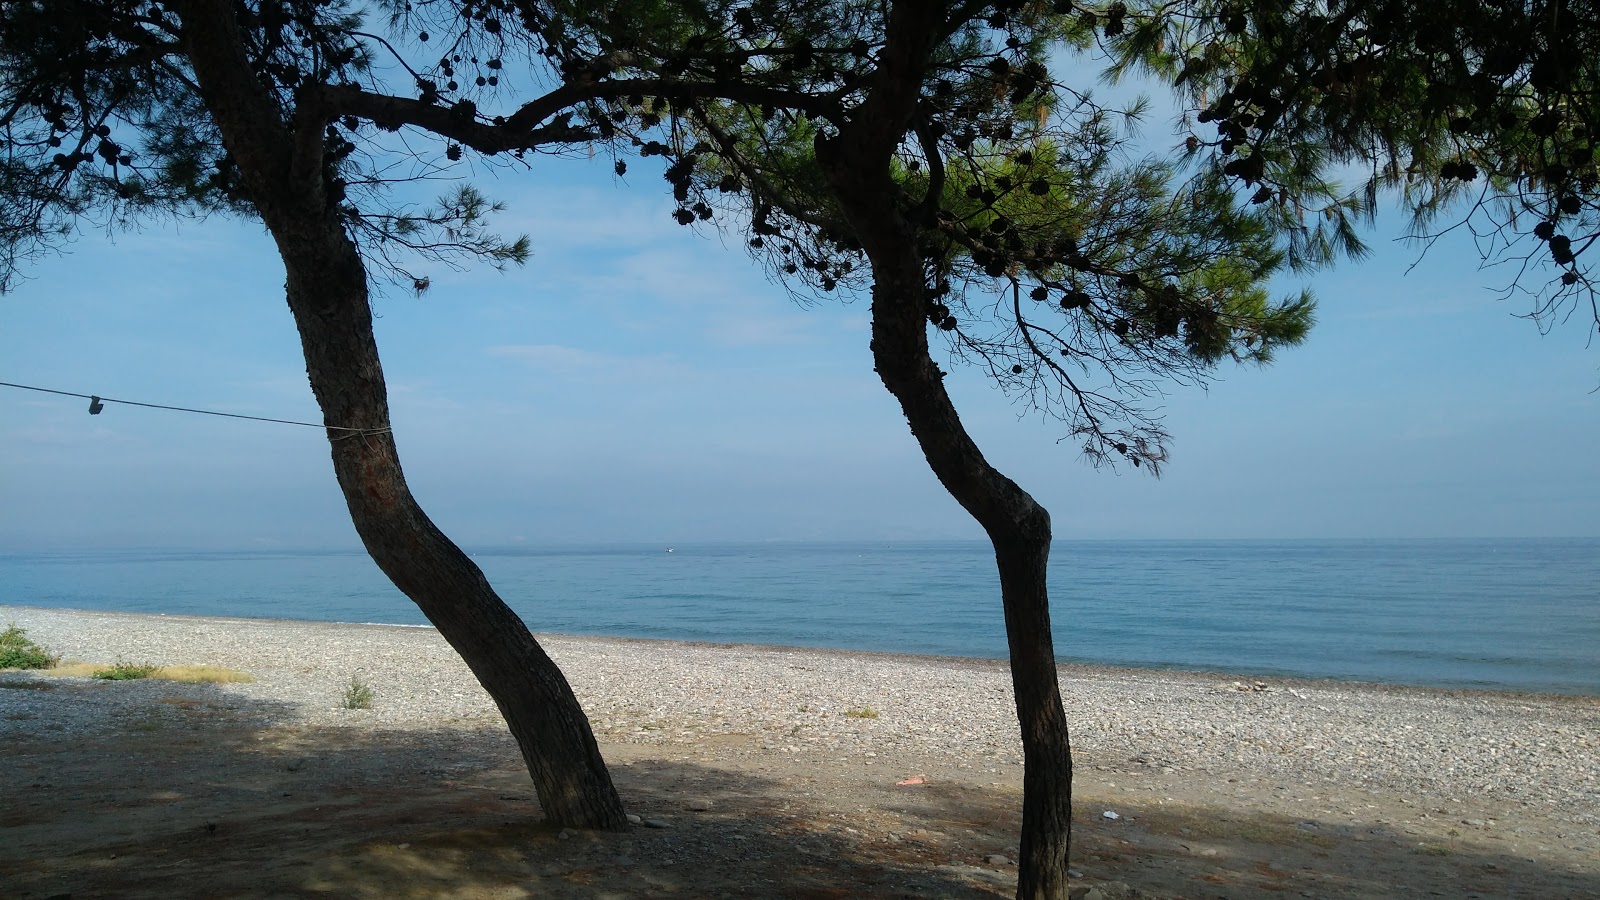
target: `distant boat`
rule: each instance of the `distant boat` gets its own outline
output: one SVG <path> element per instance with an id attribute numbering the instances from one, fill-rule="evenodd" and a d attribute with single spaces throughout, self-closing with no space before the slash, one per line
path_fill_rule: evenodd
<path id="1" fill-rule="evenodd" d="M 671 553 L 675 552 L 674 549 L 669 547 L 670 548 L 666 548 L 666 553 Z"/>

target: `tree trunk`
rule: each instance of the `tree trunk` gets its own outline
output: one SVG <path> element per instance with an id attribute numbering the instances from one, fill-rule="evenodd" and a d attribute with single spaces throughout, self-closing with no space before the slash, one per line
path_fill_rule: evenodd
<path id="1" fill-rule="evenodd" d="M 328 423 L 364 431 L 329 431 L 334 468 L 354 524 L 370 556 L 399 589 L 412 599 L 465 661 L 499 707 L 521 749 L 546 816 L 555 825 L 616 829 L 626 828 L 625 815 L 588 722 L 566 679 L 517 615 L 496 594 L 478 567 L 430 521 L 408 490 L 390 430 L 386 389 L 372 328 L 364 268 L 348 238 L 330 230 L 315 254 L 302 245 L 283 256 L 288 270 L 287 297 L 300 334 L 310 382 Z"/>
<path id="2" fill-rule="evenodd" d="M 1049 616 L 1046 572 L 1051 536 L 1049 514 L 1030 495 L 988 463 L 962 423 L 927 344 L 928 285 L 914 224 L 907 218 L 890 172 L 890 160 L 904 136 L 920 96 L 922 74 L 943 22 L 937 5 L 901 2 L 893 5 L 878 76 L 865 102 L 832 138 L 822 135 L 816 141 L 816 155 L 833 195 L 872 264 L 872 350 L 878 376 L 899 403 L 932 471 L 948 491 L 985 529 L 995 549 L 1008 639 L 1011 672 L 1025 760 L 1023 817 L 1017 897 L 1023 900 L 1067 900 L 1072 774 L 1068 729 L 1060 696 Z"/>
<path id="3" fill-rule="evenodd" d="M 846 152 L 820 154 L 838 197 L 873 265 L 872 348 L 877 371 L 886 388 L 896 397 L 931 468 L 952 496 L 984 527 L 994 546 L 999 570 L 1013 685 L 1025 757 L 1023 820 L 1017 897 L 1029 900 L 1063 900 L 1067 897 L 1072 768 L 1068 732 L 1059 690 L 1049 615 L 1046 570 L 1051 538 L 1049 514 L 1021 488 L 989 464 L 961 422 L 928 348 L 926 311 L 927 286 L 912 230 L 897 212 L 885 169 L 882 181 L 865 176 L 870 168 Z"/>
<path id="4" fill-rule="evenodd" d="M 885 282 L 878 260 L 874 258 L 873 351 L 879 377 L 898 401 L 931 468 L 952 496 L 984 527 L 994 547 L 999 572 L 1014 694 L 1024 752 L 1024 794 L 1017 897 L 1021 900 L 1064 900 L 1068 893 L 1068 855 L 1071 832 L 1072 766 L 1068 731 L 1060 694 L 1050 622 L 1046 573 L 1051 537 L 1049 514 L 1021 488 L 989 464 L 960 421 L 928 349 L 920 260 L 911 252 L 909 261 L 917 278 L 912 284 Z"/>
<path id="5" fill-rule="evenodd" d="M 358 534 L 377 565 L 422 611 L 463 659 L 499 707 L 521 749 L 546 816 L 553 824 L 621 830 L 627 819 L 588 722 L 566 679 L 516 614 L 499 598 L 476 565 L 427 518 L 406 485 L 390 425 L 386 387 L 374 337 L 365 266 L 323 189 L 322 120 L 312 111 L 298 110 L 291 125 L 249 67 L 232 4 L 222 0 L 174 0 L 183 21 L 184 43 L 201 93 L 249 187 L 254 204 L 276 242 L 287 272 L 286 295 L 302 341 L 309 379 L 327 425 L 334 469 Z"/>
<path id="6" fill-rule="evenodd" d="M 1050 543 L 1048 519 L 1045 515 L 1044 535 L 1033 534 L 1012 538 L 993 538 L 998 559 L 1015 700 L 1024 750 L 1023 816 L 1019 852 L 1018 900 L 1058 900 L 1068 895 L 1068 874 L 1071 833 L 1072 766 L 1069 735 L 1061 699 L 1050 624 L 1046 569 Z"/>

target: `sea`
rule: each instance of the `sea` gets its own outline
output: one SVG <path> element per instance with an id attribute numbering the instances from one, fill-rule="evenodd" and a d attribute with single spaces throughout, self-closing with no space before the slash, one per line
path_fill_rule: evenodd
<path id="1" fill-rule="evenodd" d="M 1063 662 L 1446 687 L 1600 695 L 1600 539 L 1485 540 L 1207 541 L 1061 541 L 1052 548 L 1050 583 L 1055 647 Z M 947 656 L 1004 658 L 1006 648 L 995 563 L 986 543 L 774 543 L 478 548 L 469 552 L 503 597 L 536 632 L 844 649 Z M 360 552 L 128 552 L 0 554 L 0 604 L 149 613 L 424 625 L 425 618 Z"/>

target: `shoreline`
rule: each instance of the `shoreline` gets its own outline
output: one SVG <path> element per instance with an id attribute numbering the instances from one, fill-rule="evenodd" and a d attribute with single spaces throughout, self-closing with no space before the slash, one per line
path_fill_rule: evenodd
<path id="1" fill-rule="evenodd" d="M 1593 692 L 1533 691 L 1506 688 L 1374 681 L 1277 673 L 1152 666 L 1132 666 L 1074 661 L 1058 656 L 1057 665 L 1060 678 L 1111 675 L 1213 679 L 1297 688 L 1333 687 L 1386 694 L 1403 693 L 1463 697 L 1480 696 L 1509 701 L 1522 698 L 1541 700 L 1590 702 L 1600 709 L 1600 685 Z M 551 632 L 529 629 L 540 640 L 598 641 L 711 649 L 814 653 L 844 657 L 859 656 L 935 664 L 941 663 L 999 670 L 1007 669 L 1006 658 L 960 656 L 801 645 L 766 644 Z M 416 624 L 298 619 L 267 616 L 218 616 L 0 604 L 0 626 L 4 626 L 10 610 L 80 615 L 94 617 L 129 617 L 176 621 L 266 623 L 308 628 L 326 627 L 392 629 L 438 634 L 432 624 Z"/>

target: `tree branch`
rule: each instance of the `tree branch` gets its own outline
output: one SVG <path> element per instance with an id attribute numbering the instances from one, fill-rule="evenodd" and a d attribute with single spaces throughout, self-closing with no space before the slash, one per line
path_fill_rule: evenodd
<path id="1" fill-rule="evenodd" d="M 943 158 L 938 145 L 938 140 L 925 121 L 918 125 L 915 133 L 929 168 L 929 183 L 924 197 L 910 215 L 914 221 L 924 224 L 932 222 L 941 206 L 946 174 Z"/>
<path id="2" fill-rule="evenodd" d="M 592 132 L 559 122 L 544 124 L 581 102 L 638 95 L 660 96 L 679 101 L 714 98 L 755 105 L 770 104 L 823 115 L 832 107 L 816 96 L 731 82 L 696 82 L 671 79 L 642 78 L 586 83 L 573 81 L 523 105 L 499 125 L 478 120 L 475 109 L 461 105 L 448 107 L 415 99 L 368 92 L 354 84 L 319 86 L 328 117 L 353 115 L 383 124 L 416 126 L 454 140 L 488 155 L 546 144 L 589 141 L 597 137 Z"/>
<path id="3" fill-rule="evenodd" d="M 828 228 L 838 225 L 812 213 L 795 203 L 763 174 L 758 167 L 749 164 L 738 151 L 736 143 L 725 131 L 707 117 L 697 111 L 696 117 L 718 143 L 724 158 L 735 166 L 743 177 L 757 190 L 762 198 L 787 215 L 800 222 L 819 228 Z"/>
<path id="4" fill-rule="evenodd" d="M 252 71 L 242 49 L 247 45 L 232 5 L 222 0 L 174 0 L 172 7 L 179 12 L 185 50 L 196 76 L 196 83 L 230 150 L 241 162 L 241 171 L 264 174 L 266 183 L 251 185 L 257 195 L 258 208 L 269 191 L 263 190 L 287 175 L 292 153 L 291 138 L 276 102 Z"/>

